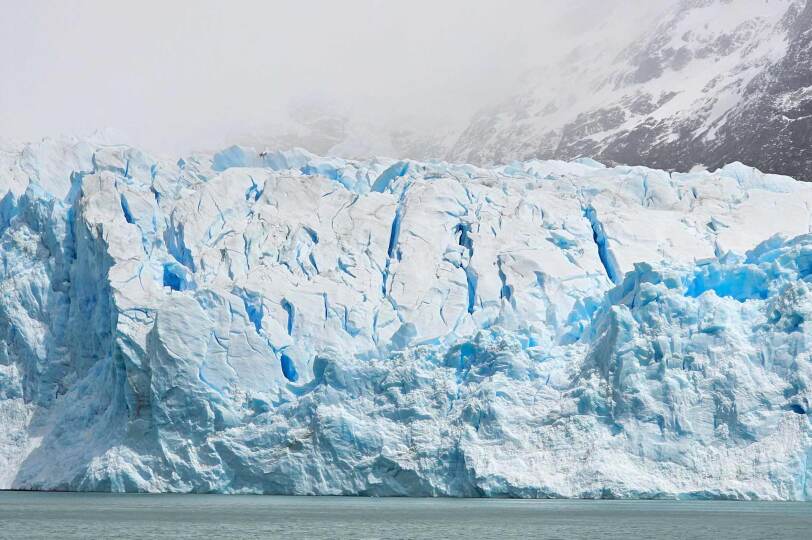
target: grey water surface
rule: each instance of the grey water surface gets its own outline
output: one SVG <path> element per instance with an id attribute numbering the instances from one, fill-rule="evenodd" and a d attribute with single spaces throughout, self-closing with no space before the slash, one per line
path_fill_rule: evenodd
<path id="1" fill-rule="evenodd" d="M 292 539 L 349 538 L 376 539 L 468 538 L 615 539 L 656 538 L 663 540 L 696 538 L 775 539 L 812 538 L 812 503 L 697 501 L 590 501 L 568 500 L 446 499 L 189 495 L 137 495 L 15 492 L 0 492 L 0 538 L 287 538 Z"/>

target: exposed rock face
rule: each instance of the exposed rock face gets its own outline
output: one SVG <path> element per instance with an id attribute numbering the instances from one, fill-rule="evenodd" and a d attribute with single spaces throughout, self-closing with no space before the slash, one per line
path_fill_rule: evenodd
<path id="1" fill-rule="evenodd" d="M 585 155 L 609 163 L 640 164 L 663 169 L 686 170 L 699 163 L 714 169 L 736 160 L 773 172 L 791 175 L 803 180 L 812 178 L 812 1 L 731 2 L 720 0 L 685 0 L 655 24 L 630 37 L 630 44 L 617 55 L 603 46 L 601 34 L 575 49 L 564 65 L 529 74 L 518 93 L 499 106 L 478 115 L 449 152 L 450 159 L 479 163 L 504 163 L 516 159 L 570 159 Z"/>

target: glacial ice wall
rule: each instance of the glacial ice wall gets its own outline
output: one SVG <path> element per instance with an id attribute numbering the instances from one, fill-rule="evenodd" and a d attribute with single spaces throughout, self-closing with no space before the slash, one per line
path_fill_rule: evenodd
<path id="1" fill-rule="evenodd" d="M 606 167 L 587 159 L 575 162 L 535 161 L 494 168 L 383 159 L 361 161 L 321 158 L 303 151 L 263 152 L 237 147 L 169 162 L 155 159 L 137 149 L 64 138 L 0 151 L 0 488 L 251 493 L 572 497 L 711 497 L 809 500 L 812 496 L 811 368 L 809 335 L 812 330 L 812 186 L 734 163 L 717 171 L 681 174 L 636 167 Z"/>

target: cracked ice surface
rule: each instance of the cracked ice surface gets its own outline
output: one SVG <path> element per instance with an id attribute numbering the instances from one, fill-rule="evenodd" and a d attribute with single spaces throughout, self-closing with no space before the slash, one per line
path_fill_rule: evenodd
<path id="1" fill-rule="evenodd" d="M 592 161 L 519 163 L 497 168 L 390 160 L 351 161 L 318 157 L 301 150 L 264 153 L 238 147 L 164 163 L 134 148 L 65 138 L 0 152 L 0 488 L 406 495 L 718 497 L 808 499 L 812 490 L 810 331 L 812 322 L 812 238 L 809 234 L 812 186 L 735 163 L 713 173 L 680 174 L 635 167 L 606 168 Z"/>

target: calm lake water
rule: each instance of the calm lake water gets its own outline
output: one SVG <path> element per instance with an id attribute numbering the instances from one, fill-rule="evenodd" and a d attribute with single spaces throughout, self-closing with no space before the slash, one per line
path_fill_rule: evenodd
<path id="1" fill-rule="evenodd" d="M 186 495 L 128 495 L 0 492 L 0 538 L 154 538 L 285 538 L 298 540 L 320 538 L 412 539 L 433 538 L 444 540 L 460 538 L 625 539 L 639 538 L 682 539 L 704 538 L 767 539 L 812 538 L 812 503 L 632 501 L 558 501 L 443 499 L 424 499 Z"/>

